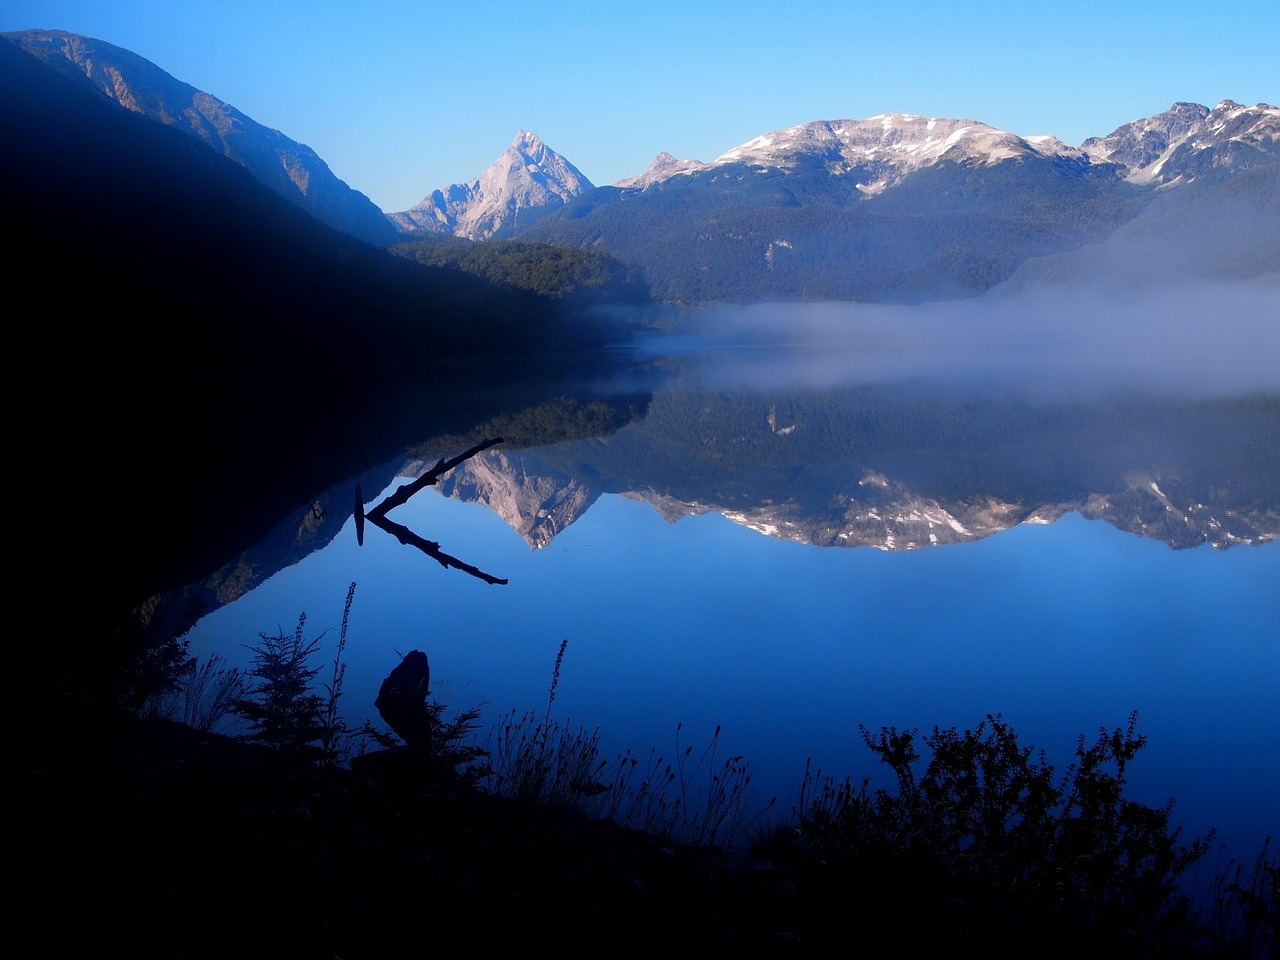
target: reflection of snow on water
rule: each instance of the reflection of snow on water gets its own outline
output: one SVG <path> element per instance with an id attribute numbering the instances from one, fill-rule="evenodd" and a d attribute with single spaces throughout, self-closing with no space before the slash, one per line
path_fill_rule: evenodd
<path id="1" fill-rule="evenodd" d="M 398 510 L 399 520 L 461 558 L 511 579 L 507 586 L 489 585 L 438 564 L 386 536 L 368 536 L 362 549 L 347 529 L 327 548 L 280 573 L 247 597 L 207 617 L 190 634 L 193 654 L 217 651 L 243 665 L 258 631 L 292 630 L 299 612 L 307 612 L 307 636 L 325 631 L 331 658 L 348 583 L 358 581 L 350 623 L 345 707 L 356 724 L 371 715 L 378 684 L 403 653 L 423 648 L 442 690 L 459 710 L 486 701 L 489 722 L 511 709 L 543 709 L 559 642 L 570 640 L 554 712 L 565 724 L 600 729 L 605 752 L 671 750 L 677 723 L 692 746 L 721 724 L 723 753 L 747 756 L 757 791 L 793 798 L 807 758 L 839 777 L 877 774 L 856 727 L 971 726 L 989 712 L 1003 714 L 1027 745 L 1043 746 L 1060 770 L 1071 760 L 1076 736 L 1122 725 L 1134 708 L 1149 743 L 1131 770 L 1134 798 L 1159 806 L 1173 796 L 1190 835 L 1217 825 L 1233 853 L 1276 830 L 1280 778 L 1257 758 L 1280 753 L 1280 726 L 1274 722 L 1274 686 L 1280 670 L 1274 627 L 1280 613 L 1272 588 L 1280 579 L 1280 545 L 1177 551 L 1073 514 L 1052 524 L 1035 519 L 976 542 L 905 552 L 820 548 L 756 534 L 712 512 L 668 523 L 648 503 L 605 495 L 548 546 L 536 552 L 489 510 L 426 492 Z"/>

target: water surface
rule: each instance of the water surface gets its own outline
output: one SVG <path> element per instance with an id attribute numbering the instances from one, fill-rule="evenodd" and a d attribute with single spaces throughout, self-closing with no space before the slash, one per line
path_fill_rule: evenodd
<path id="1" fill-rule="evenodd" d="M 719 754 L 746 757 L 761 806 L 773 795 L 787 812 L 809 762 L 834 776 L 883 780 L 859 729 L 970 727 L 998 713 L 1061 770 L 1072 760 L 1077 738 L 1125 726 L 1133 711 L 1149 743 L 1130 770 L 1131 797 L 1159 807 L 1176 798 L 1175 818 L 1193 837 L 1216 827 L 1230 854 L 1247 860 L 1280 825 L 1280 629 L 1280 384 L 1247 356 L 1275 331 L 1247 310 L 1236 345 L 1205 366 L 1202 331 L 1189 350 L 1166 328 L 1155 360 L 1145 337 L 1161 326 L 1148 322 L 1115 341 L 1124 349 L 1084 349 L 1071 324 L 1033 329 L 1006 309 L 977 341 L 934 311 L 921 329 L 874 310 L 857 322 L 816 309 L 797 313 L 795 330 L 818 329 L 831 343 L 741 343 L 742 330 L 778 329 L 752 313 L 710 351 L 704 339 L 673 361 L 668 344 L 647 354 L 661 374 L 643 402 L 610 406 L 607 429 L 583 435 L 584 407 L 560 443 L 530 441 L 528 423 L 548 424 L 546 411 L 523 421 L 514 442 L 486 450 L 392 512 L 392 519 L 506 584 L 486 584 L 368 525 L 360 547 L 349 511 L 355 483 L 329 497 L 322 547 L 201 620 L 189 635 L 193 653 L 247 665 L 259 633 L 290 632 L 304 611 L 308 637 L 324 631 L 330 658 L 349 584 L 355 581 L 343 706 L 355 724 L 371 716 L 379 682 L 411 648 L 428 652 L 437 694 L 460 710 L 484 703 L 487 724 L 514 710 L 544 712 L 559 645 L 569 641 L 552 714 L 564 725 L 599 730 L 606 756 L 654 749 L 671 759 L 680 745 L 702 749 L 720 727 Z M 454 438 L 409 454 L 360 497 L 369 506 L 439 457 L 453 457 L 475 440 Z M 282 529 L 294 557 L 307 519 Z"/>
<path id="2" fill-rule="evenodd" d="M 441 693 L 460 709 L 486 701 L 491 721 L 510 709 L 543 711 L 560 640 L 569 640 L 553 714 L 565 723 L 600 729 L 607 753 L 656 747 L 671 757 L 679 723 L 684 744 L 702 747 L 721 725 L 723 750 L 747 756 L 762 799 L 792 800 L 808 759 L 840 777 L 878 774 L 857 727 L 972 727 L 988 712 L 1003 714 L 1025 743 L 1044 747 L 1059 767 L 1070 761 L 1077 735 L 1124 725 L 1134 709 L 1150 742 L 1131 771 L 1135 797 L 1158 806 L 1177 797 L 1176 813 L 1194 833 L 1216 826 L 1235 845 L 1255 845 L 1276 827 L 1280 779 L 1268 757 L 1280 756 L 1277 704 L 1280 543 L 1221 551 L 1208 546 L 1183 551 L 1072 514 L 1052 524 L 1023 524 L 979 541 L 903 552 L 823 548 L 771 538 L 712 513 L 667 522 L 650 504 L 606 494 L 548 546 L 536 551 L 488 509 L 426 491 L 397 512 L 399 520 L 468 562 L 510 581 L 498 587 L 446 568 L 374 529 L 359 548 L 351 521 L 332 545 L 281 572 L 252 594 L 206 617 L 191 634 L 193 653 L 220 652 L 243 663 L 258 632 L 291 631 L 300 612 L 307 612 L 307 636 L 326 630 L 336 640 L 348 583 L 358 584 L 350 621 L 345 706 L 355 722 L 372 715 L 377 686 L 404 651 L 426 650 Z"/>

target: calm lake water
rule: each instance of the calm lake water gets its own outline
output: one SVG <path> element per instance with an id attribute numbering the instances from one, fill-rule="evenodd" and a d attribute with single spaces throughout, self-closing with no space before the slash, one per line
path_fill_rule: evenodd
<path id="1" fill-rule="evenodd" d="M 493 448 L 394 510 L 392 519 L 506 584 L 491 584 L 439 563 L 372 526 L 360 546 L 350 515 L 331 542 L 205 618 L 189 634 L 192 653 L 247 665 L 259 633 L 291 632 L 304 611 L 307 637 L 326 631 L 325 658 L 332 657 L 349 583 L 357 584 L 350 620 L 344 707 L 355 723 L 372 716 L 378 684 L 411 648 L 428 652 L 437 693 L 458 710 L 484 703 L 487 722 L 514 710 L 544 711 L 556 653 L 568 641 L 553 713 L 564 725 L 600 731 L 605 756 L 654 748 L 670 758 L 683 745 L 701 750 L 720 726 L 719 756 L 744 755 L 761 805 L 775 794 L 784 813 L 795 799 L 808 760 L 836 777 L 882 776 L 858 729 L 970 727 L 996 712 L 1061 770 L 1072 760 L 1077 737 L 1124 726 L 1133 710 L 1149 742 L 1131 769 L 1131 797 L 1160 807 L 1170 798 L 1189 838 L 1216 826 L 1229 854 L 1249 859 L 1280 823 L 1280 565 L 1273 466 L 1280 423 L 1275 395 L 1069 403 L 960 390 L 889 390 L 863 382 L 800 388 L 771 376 L 767 385 L 695 376 L 684 365 L 616 432 L 535 449 Z M 385 489 L 362 492 L 370 507 L 404 480 L 389 480 Z"/>

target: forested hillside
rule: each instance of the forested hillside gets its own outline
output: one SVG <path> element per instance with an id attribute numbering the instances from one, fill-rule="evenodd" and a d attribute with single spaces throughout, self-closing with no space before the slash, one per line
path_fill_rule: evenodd
<path id="1" fill-rule="evenodd" d="M 921 171 L 882 196 L 862 197 L 851 182 L 826 175 L 821 169 L 784 171 L 729 165 L 663 180 L 642 190 L 598 189 L 548 216 L 521 235 L 526 239 L 572 247 L 600 249 L 643 269 L 656 299 L 677 302 L 752 300 L 845 300 L 912 302 L 970 296 L 984 292 L 1009 277 L 1026 259 L 1101 240 L 1137 213 L 1146 199 L 1144 192 L 1107 171 L 1068 161 L 1030 158 L 984 166 L 943 162 Z"/>
<path id="2" fill-rule="evenodd" d="M 589 251 L 521 241 L 492 241 L 480 243 L 457 238 L 442 236 L 402 242 L 391 247 L 391 252 L 428 266 L 456 268 L 504 288 L 526 291 L 572 306 L 595 304 L 640 304 L 650 301 L 648 288 L 640 271 L 614 257 Z"/>

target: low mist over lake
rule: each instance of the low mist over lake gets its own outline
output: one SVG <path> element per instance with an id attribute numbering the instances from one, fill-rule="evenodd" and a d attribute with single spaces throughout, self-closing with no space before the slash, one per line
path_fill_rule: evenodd
<path id="1" fill-rule="evenodd" d="M 1275 391 L 1280 385 L 1275 359 L 1280 356 L 1280 323 L 1275 312 L 1280 301 L 1280 274 L 1253 281 L 1204 283 L 1132 289 L 1064 285 L 1046 286 L 966 300 L 910 306 L 848 303 L 770 304 L 707 307 L 689 320 L 692 352 L 719 347 L 696 365 L 697 375 L 718 386 L 823 387 L 858 384 L 915 382 L 928 386 L 1009 389 L 1044 399 L 1083 400 L 1146 393 L 1193 397 Z M 682 348 L 680 339 L 660 339 L 650 348 L 658 352 Z"/>

